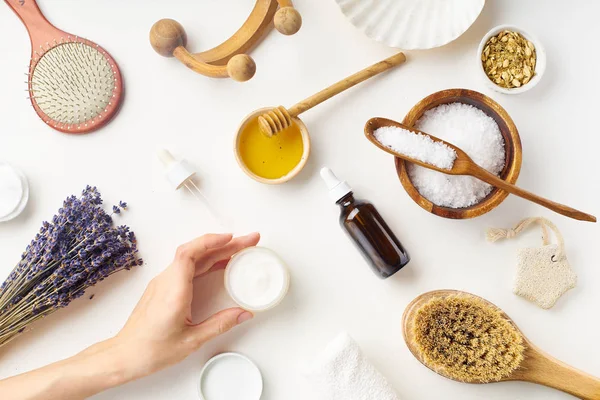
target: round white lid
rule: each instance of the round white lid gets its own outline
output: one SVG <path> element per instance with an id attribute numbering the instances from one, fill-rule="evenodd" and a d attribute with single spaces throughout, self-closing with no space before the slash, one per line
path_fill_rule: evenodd
<path id="1" fill-rule="evenodd" d="M 263 386 L 262 375 L 256 364 L 247 357 L 241 354 L 232 352 L 227 352 L 215 356 L 208 361 L 204 366 L 201 372 L 199 390 L 200 399 L 205 400 L 259 400 L 262 394 Z"/>
<path id="2" fill-rule="evenodd" d="M 26 206 L 29 195 L 29 189 L 27 181 L 24 175 L 17 169 L 6 163 L 0 162 L 0 222 L 11 220 L 20 214 Z"/>

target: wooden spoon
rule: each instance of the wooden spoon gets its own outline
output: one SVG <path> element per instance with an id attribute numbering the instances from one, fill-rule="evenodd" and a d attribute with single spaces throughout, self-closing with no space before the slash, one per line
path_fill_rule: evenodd
<path id="1" fill-rule="evenodd" d="M 423 132 L 395 121 L 383 118 L 372 118 L 365 124 L 365 134 L 368 140 L 384 151 L 412 163 L 447 174 L 454 175 L 470 175 L 498 188 L 533 202 L 565 216 L 582 221 L 595 222 L 597 221 L 595 216 L 580 211 L 544 198 L 506 182 L 478 165 L 461 149 L 449 143 Z M 457 157 L 451 169 L 443 169 L 407 156 L 401 153 L 395 151 L 379 142 L 374 135 L 375 130 L 381 127 L 387 127 L 393 126 L 405 129 L 414 133 L 419 133 L 429 137 L 434 141 L 443 143 L 455 150 Z"/>
<path id="2" fill-rule="evenodd" d="M 438 290 L 422 294 L 413 300 L 407 307 L 403 316 L 403 336 L 410 351 L 421 363 L 433 371 L 447 378 L 456 380 L 446 375 L 443 370 L 426 364 L 417 349 L 413 332 L 413 326 L 417 311 L 425 304 L 433 298 L 442 298 L 455 295 L 471 296 L 480 300 L 501 312 L 503 317 L 511 323 L 523 338 L 523 344 L 525 348 L 524 358 L 519 367 L 508 376 L 499 381 L 522 381 L 534 383 L 554 388 L 585 400 L 600 400 L 600 379 L 578 370 L 556 359 L 542 351 L 527 339 L 516 325 L 504 312 L 491 302 L 469 293 L 455 290 Z M 485 382 L 473 381 L 463 382 L 478 384 Z"/>
<path id="3" fill-rule="evenodd" d="M 269 137 L 290 126 L 293 118 L 338 94 L 370 78 L 407 61 L 404 53 L 399 53 L 368 67 L 336 83 L 301 101 L 288 109 L 282 106 L 274 108 L 270 111 L 265 113 L 258 118 L 260 128 L 262 133 Z"/>

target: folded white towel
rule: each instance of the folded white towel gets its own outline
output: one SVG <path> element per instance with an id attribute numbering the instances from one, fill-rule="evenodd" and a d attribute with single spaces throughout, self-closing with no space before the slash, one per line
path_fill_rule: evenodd
<path id="1" fill-rule="evenodd" d="M 321 400 L 399 400 L 399 398 L 387 381 L 364 356 L 356 342 L 346 332 L 342 332 L 331 342 L 327 346 L 323 352 L 315 361 L 307 374 Z"/>

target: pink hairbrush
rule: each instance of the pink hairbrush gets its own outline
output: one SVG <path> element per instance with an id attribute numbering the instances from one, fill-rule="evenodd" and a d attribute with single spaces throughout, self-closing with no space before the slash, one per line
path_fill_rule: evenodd
<path id="1" fill-rule="evenodd" d="M 26 26 L 31 40 L 32 53 L 28 76 L 28 90 L 33 107 L 42 120 L 54 129 L 67 133 L 88 133 L 105 125 L 117 112 L 121 104 L 123 89 L 121 74 L 114 60 L 103 48 L 92 42 L 67 33 L 55 27 L 45 18 L 34 0 L 5 0 Z"/>

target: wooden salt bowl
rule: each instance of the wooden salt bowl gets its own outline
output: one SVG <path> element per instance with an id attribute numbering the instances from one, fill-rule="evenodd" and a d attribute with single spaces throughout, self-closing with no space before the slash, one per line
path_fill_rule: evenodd
<path id="1" fill-rule="evenodd" d="M 402 123 L 412 128 L 425 112 L 440 105 L 457 102 L 471 105 L 480 109 L 495 120 L 504 139 L 506 160 L 504 168 L 501 172 L 500 177 L 511 184 L 515 184 L 520 172 L 522 161 L 522 150 L 520 138 L 517 128 L 508 113 L 496 102 L 482 93 L 465 89 L 448 89 L 431 94 L 416 104 L 405 117 Z M 509 194 L 495 187 L 485 198 L 475 205 L 463 208 L 442 207 L 434 204 L 421 195 L 410 180 L 407 170 L 407 162 L 399 158 L 395 158 L 396 170 L 402 185 L 409 195 L 417 204 L 430 213 L 446 218 L 455 219 L 464 219 L 473 218 L 485 214 L 499 205 Z"/>

